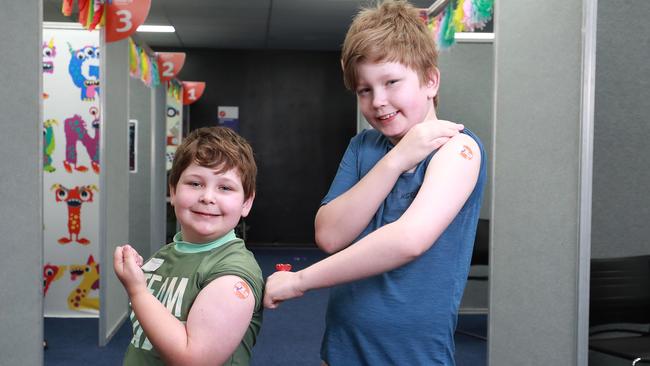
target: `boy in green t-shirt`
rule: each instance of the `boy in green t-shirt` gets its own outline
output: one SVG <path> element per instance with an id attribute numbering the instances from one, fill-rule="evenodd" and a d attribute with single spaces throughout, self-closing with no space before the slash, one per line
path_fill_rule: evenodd
<path id="1" fill-rule="evenodd" d="M 176 152 L 169 178 L 170 196 L 181 230 L 174 238 L 174 242 L 163 247 L 144 264 L 141 256 L 129 245 L 118 247 L 114 254 L 114 270 L 127 291 L 131 305 L 130 319 L 133 323 L 133 337 L 124 359 L 124 365 L 140 365 L 173 364 L 188 365 L 201 364 L 248 365 L 252 349 L 262 324 L 262 293 L 264 285 L 261 271 L 252 253 L 246 249 L 243 241 L 235 236 L 234 229 L 241 217 L 247 217 L 255 196 L 255 182 L 257 170 L 250 144 L 230 129 L 218 127 L 196 129 L 186 138 Z"/>

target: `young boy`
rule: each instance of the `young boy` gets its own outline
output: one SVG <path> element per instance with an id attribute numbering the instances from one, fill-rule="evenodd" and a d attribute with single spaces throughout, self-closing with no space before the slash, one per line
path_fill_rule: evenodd
<path id="1" fill-rule="evenodd" d="M 233 230 L 241 218 L 249 214 L 255 195 L 255 182 L 257 170 L 251 146 L 242 138 L 228 128 L 212 127 L 195 130 L 183 141 L 176 152 L 169 178 L 170 196 L 181 231 L 175 235 L 174 241 L 158 251 L 141 267 L 142 259 L 134 249 L 127 245 L 117 248 L 114 255 L 114 270 L 130 297 L 134 335 L 124 358 L 124 365 L 248 365 L 252 349 L 262 324 L 262 302 L 263 280 L 261 271 L 252 253 L 247 250 L 242 240 L 236 237 Z"/>
<path id="2" fill-rule="evenodd" d="M 462 126 L 438 120 L 435 109 L 439 80 L 436 49 L 430 33 L 414 7 L 402 1 L 391 1 L 362 11 L 355 17 L 344 42 L 341 61 L 346 86 L 356 92 L 360 109 L 374 130 L 365 130 L 351 140 L 329 192 L 323 200 L 315 221 L 317 244 L 327 252 L 335 254 L 299 272 L 277 272 L 268 278 L 264 303 L 269 308 L 277 307 L 280 302 L 298 296 L 311 289 L 334 286 L 330 292 L 321 357 L 329 366 L 350 365 L 454 365 L 454 334 L 460 300 L 466 283 L 486 173 L 484 151 L 478 138 L 466 129 L 461 133 Z"/>

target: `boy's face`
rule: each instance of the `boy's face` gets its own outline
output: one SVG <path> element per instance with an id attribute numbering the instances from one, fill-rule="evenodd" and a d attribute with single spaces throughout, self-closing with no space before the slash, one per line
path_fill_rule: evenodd
<path id="1" fill-rule="evenodd" d="M 431 80 L 422 86 L 416 71 L 398 62 L 365 62 L 357 65 L 358 84 L 356 92 L 360 109 L 362 113 L 371 126 L 380 132 L 395 144 L 407 133 L 412 126 L 427 119 L 436 119 L 433 97 L 438 93 L 438 74 L 433 75 Z"/>
<path id="2" fill-rule="evenodd" d="M 251 209 L 254 195 L 248 199 L 244 199 L 244 192 L 239 174 L 234 169 L 221 173 L 216 173 L 216 170 L 192 163 L 182 173 L 175 189 L 170 188 L 170 197 L 177 218 L 180 224 L 183 240 L 193 243 L 206 243 L 217 239 L 227 233 L 235 227 L 241 217 L 246 217 Z"/>

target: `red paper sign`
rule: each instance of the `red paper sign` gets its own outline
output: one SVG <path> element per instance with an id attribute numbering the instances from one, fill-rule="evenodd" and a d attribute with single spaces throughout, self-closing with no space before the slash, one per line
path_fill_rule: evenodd
<path id="1" fill-rule="evenodd" d="M 108 2 L 106 13 L 106 25 L 105 30 L 106 38 L 106 42 L 115 42 L 126 38 L 135 32 L 139 26 L 143 24 L 149 12 L 151 0 L 113 0 Z"/>
<path id="2" fill-rule="evenodd" d="M 183 91 L 183 105 L 188 105 L 193 103 L 199 99 L 202 95 L 204 91 L 205 87 L 205 82 L 187 81 L 182 81 Z"/>
<path id="3" fill-rule="evenodd" d="M 183 66 L 186 56 L 186 54 L 182 52 L 156 52 L 159 74 L 160 81 L 163 82 L 173 79 L 179 73 Z"/>

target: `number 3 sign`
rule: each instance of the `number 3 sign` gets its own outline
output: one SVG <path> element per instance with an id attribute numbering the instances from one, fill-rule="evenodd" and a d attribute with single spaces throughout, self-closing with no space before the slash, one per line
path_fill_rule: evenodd
<path id="1" fill-rule="evenodd" d="M 151 0 L 113 0 L 108 2 L 106 17 L 106 25 L 105 30 L 106 38 L 106 42 L 113 42 L 121 40 L 133 34 L 141 24 L 143 24 L 149 12 Z"/>
<path id="2" fill-rule="evenodd" d="M 193 103 L 199 99 L 202 95 L 204 91 L 205 87 L 205 82 L 187 81 L 182 81 L 183 91 L 183 105 L 188 105 Z"/>

